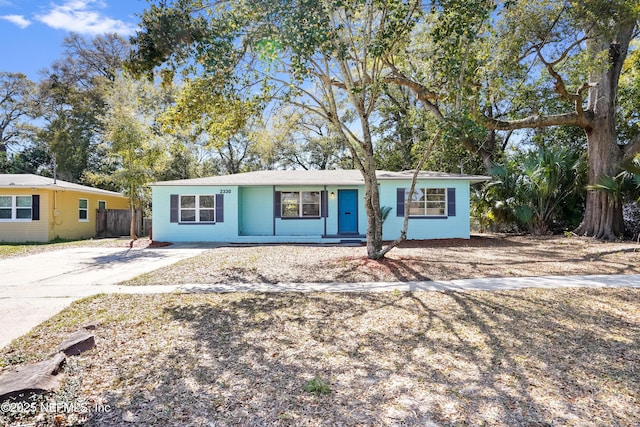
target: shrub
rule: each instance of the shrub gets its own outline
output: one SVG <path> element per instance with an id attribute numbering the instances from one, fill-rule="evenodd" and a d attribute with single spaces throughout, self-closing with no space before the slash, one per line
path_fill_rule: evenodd
<path id="1" fill-rule="evenodd" d="M 640 204 L 637 202 L 631 202 L 623 205 L 623 216 L 625 227 L 626 232 L 628 236 L 634 239 L 640 239 Z"/>

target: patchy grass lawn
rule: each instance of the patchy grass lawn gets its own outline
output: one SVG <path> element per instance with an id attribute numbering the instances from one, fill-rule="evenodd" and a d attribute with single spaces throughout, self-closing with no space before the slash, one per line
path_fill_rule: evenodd
<path id="1" fill-rule="evenodd" d="M 19 256 L 35 254 L 47 251 L 63 249 L 68 247 L 85 246 L 118 246 L 127 247 L 130 240 L 126 240 L 117 238 L 106 238 L 102 239 L 94 239 L 76 240 L 68 241 L 61 238 L 51 242 L 34 242 L 22 243 L 0 242 L 0 259 L 7 258 L 14 256 Z M 148 239 L 142 239 L 136 244 L 140 246 L 149 244 Z"/>
<path id="2" fill-rule="evenodd" d="M 455 239 L 405 242 L 401 247 L 393 249 L 383 261 L 366 260 L 366 248 L 361 246 L 283 245 L 261 245 L 257 246 L 237 245 L 212 249 L 198 256 L 135 278 L 124 284 L 137 285 L 173 283 L 185 284 L 339 282 L 448 280 L 469 278 L 559 275 L 616 274 L 640 274 L 640 245 L 634 242 L 607 243 L 588 238 L 553 236 L 538 237 L 524 236 L 480 235 L 467 240 Z"/>
<path id="3" fill-rule="evenodd" d="M 328 294 L 253 294 L 239 293 L 202 295 L 98 296 L 76 303 L 0 352 L 0 365 L 40 360 L 70 333 L 88 322 L 97 322 L 96 349 L 67 361 L 65 388 L 46 402 L 84 402 L 90 413 L 46 412 L 9 419 L 5 412 L 3 422 L 37 422 L 41 425 L 150 426 L 256 425 L 361 426 L 411 425 L 430 426 L 640 426 L 640 289 L 531 289 L 522 291 L 484 292 L 443 292 Z"/>

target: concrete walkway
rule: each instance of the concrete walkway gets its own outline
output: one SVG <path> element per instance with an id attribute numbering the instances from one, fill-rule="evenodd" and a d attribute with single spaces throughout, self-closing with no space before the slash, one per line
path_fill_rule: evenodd
<path id="1" fill-rule="evenodd" d="M 123 286 L 116 283 L 199 254 L 209 248 L 190 245 L 174 245 L 164 248 L 127 249 L 100 247 L 83 247 L 66 249 L 28 256 L 0 260 L 0 349 L 80 298 L 102 293 L 116 293 L 139 294 L 180 292 L 191 293 L 222 292 L 376 292 L 393 291 L 502 290 L 530 288 L 609 287 L 640 287 L 640 275 L 560 276 L 513 278 L 489 278 L 446 281 L 339 283 L 241 283 L 218 285 Z"/>
<path id="2" fill-rule="evenodd" d="M 469 279 L 446 281 L 386 282 L 327 283 L 245 283 L 210 285 L 185 285 L 173 287 L 171 291 L 195 293 L 220 292 L 363 292 L 411 291 L 451 291 L 474 290 L 513 290 L 529 288 L 563 288 L 586 287 L 591 288 L 614 287 L 640 287 L 640 275 L 593 275 L 591 276 L 555 276 L 533 277 L 493 278 Z"/>

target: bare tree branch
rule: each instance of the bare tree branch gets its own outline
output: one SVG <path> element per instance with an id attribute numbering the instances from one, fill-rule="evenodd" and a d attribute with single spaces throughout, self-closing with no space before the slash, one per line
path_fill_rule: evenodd
<path id="1" fill-rule="evenodd" d="M 583 103 L 582 93 L 584 89 L 581 88 L 577 93 L 569 93 L 566 87 L 564 80 L 560 74 L 555 70 L 554 66 L 566 57 L 570 49 L 565 50 L 560 57 L 560 58 L 553 62 L 547 62 L 543 56 L 539 46 L 535 47 L 535 49 L 538 57 L 545 66 L 548 72 L 555 81 L 554 87 L 556 92 L 559 94 L 560 98 L 572 101 L 574 103 L 575 109 L 579 114 L 583 113 L 582 103 Z"/>
<path id="2" fill-rule="evenodd" d="M 501 120 L 488 117 L 484 115 L 478 115 L 478 119 L 489 129 L 500 130 L 512 130 L 530 128 L 540 128 L 550 126 L 578 126 L 586 129 L 590 127 L 590 122 L 586 115 L 575 112 L 552 115 L 532 115 L 523 119 L 511 120 Z"/>

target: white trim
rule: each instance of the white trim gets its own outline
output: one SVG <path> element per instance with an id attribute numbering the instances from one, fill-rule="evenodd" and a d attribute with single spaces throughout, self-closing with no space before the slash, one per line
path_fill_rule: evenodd
<path id="1" fill-rule="evenodd" d="M 448 193 L 447 188 L 435 187 L 421 187 L 415 189 L 414 196 L 420 194 L 419 192 L 422 191 L 425 196 L 425 201 L 418 200 L 414 200 L 410 201 L 407 207 L 409 210 L 409 218 L 442 217 L 448 216 Z M 444 213 L 430 214 L 428 212 L 428 203 L 444 203 Z M 444 200 L 435 200 L 430 201 L 426 194 L 427 190 L 442 190 L 444 195 Z M 420 202 L 424 203 L 424 210 L 423 214 L 411 214 L 411 202 Z M 409 194 L 409 189 L 405 189 L 405 203 L 407 202 L 407 198 Z"/>
<path id="2" fill-rule="evenodd" d="M 85 198 L 79 198 L 78 201 L 78 221 L 81 222 L 90 222 L 89 215 L 89 199 Z M 84 199 L 87 203 L 86 204 L 86 208 L 81 208 L 80 205 L 80 201 Z M 80 212 L 82 212 L 83 211 L 87 212 L 86 213 L 86 219 L 82 219 L 80 216 Z"/>
<path id="3" fill-rule="evenodd" d="M 6 210 L 11 209 L 11 218 L 0 218 L 0 222 L 5 223 L 14 222 L 24 223 L 33 221 L 33 195 L 4 195 L 0 194 L 0 197 L 11 197 L 11 207 L 0 207 L 0 209 Z M 30 210 L 30 214 L 29 218 L 17 218 L 17 213 L 18 209 L 26 210 L 27 208 Z M 17 206 L 17 198 L 19 197 L 28 198 L 30 202 L 30 206 Z"/>
<path id="4" fill-rule="evenodd" d="M 211 224 L 216 223 L 217 218 L 216 215 L 216 194 L 179 194 L 178 201 L 178 212 L 179 210 L 178 221 L 179 223 L 190 224 Z M 213 211 L 213 221 L 200 221 L 200 211 Z M 211 197 L 213 200 L 213 207 L 208 207 L 202 208 L 200 205 L 200 197 L 204 197 Z M 194 197 L 194 207 L 184 208 L 182 206 L 182 197 Z M 194 211 L 194 221 L 183 221 L 182 216 L 184 210 Z"/>

